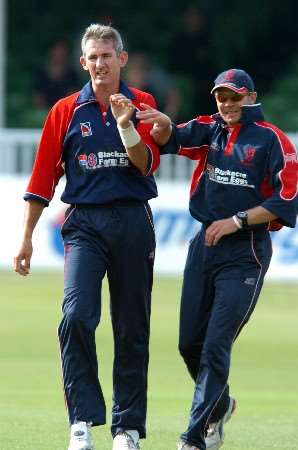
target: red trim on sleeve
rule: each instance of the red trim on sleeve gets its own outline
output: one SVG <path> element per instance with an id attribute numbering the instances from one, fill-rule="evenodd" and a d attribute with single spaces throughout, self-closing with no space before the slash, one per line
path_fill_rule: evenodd
<path id="1" fill-rule="evenodd" d="M 46 119 L 42 132 L 40 142 L 38 147 L 32 172 L 27 189 L 27 192 L 50 201 L 54 194 L 55 188 L 59 180 L 64 173 L 62 165 L 62 161 L 63 143 L 68 126 L 72 117 L 75 106 L 75 102 L 79 93 L 77 92 L 70 96 L 60 100 L 53 107 L 50 111 Z"/>
<path id="2" fill-rule="evenodd" d="M 284 133 L 277 127 L 270 123 L 262 121 L 259 121 L 255 123 L 261 127 L 269 129 L 274 133 L 278 140 L 283 158 L 284 162 L 284 167 L 279 171 L 278 176 L 281 182 L 281 189 L 279 194 L 282 199 L 288 201 L 292 200 L 296 197 L 298 190 L 298 165 L 296 149 L 292 143 Z"/>
<path id="3" fill-rule="evenodd" d="M 212 116 L 199 116 L 195 118 L 190 120 L 190 121 L 182 123 L 177 125 L 177 128 L 183 128 L 190 124 L 191 122 L 195 121 L 201 124 L 209 124 L 209 125 L 215 122 Z"/>
<path id="4" fill-rule="evenodd" d="M 215 122 L 215 121 L 212 116 L 199 116 L 196 118 L 197 122 L 198 122 L 202 124 L 211 124 Z"/>
<path id="5" fill-rule="evenodd" d="M 160 163 L 160 156 L 159 149 L 153 138 L 150 133 L 153 125 L 149 124 L 143 124 L 138 121 L 136 128 L 141 137 L 142 141 L 147 147 L 151 154 L 151 166 L 146 174 L 146 176 L 152 175 L 158 167 Z M 130 87 L 128 88 L 132 91 L 136 98 L 132 100 L 133 104 L 139 109 L 142 110 L 140 103 L 144 103 L 156 109 L 156 102 L 153 96 L 145 92 L 139 90 L 135 88 Z"/>
<path id="6" fill-rule="evenodd" d="M 181 155 L 193 160 L 200 160 L 203 154 L 204 156 L 205 154 L 205 152 L 208 151 L 209 146 L 207 145 L 203 145 L 199 147 L 180 147 L 178 151 L 178 155 Z"/>

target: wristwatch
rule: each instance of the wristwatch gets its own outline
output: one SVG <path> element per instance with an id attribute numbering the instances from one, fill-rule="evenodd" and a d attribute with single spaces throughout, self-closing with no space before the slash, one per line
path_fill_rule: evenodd
<path id="1" fill-rule="evenodd" d="M 239 220 L 242 225 L 242 228 L 245 229 L 248 227 L 248 215 L 246 211 L 239 211 L 241 212 L 237 212 L 236 215 L 237 219 Z"/>

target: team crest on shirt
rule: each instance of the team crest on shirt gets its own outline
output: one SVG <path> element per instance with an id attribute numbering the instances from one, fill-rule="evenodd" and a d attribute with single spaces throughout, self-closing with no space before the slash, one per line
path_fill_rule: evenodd
<path id="1" fill-rule="evenodd" d="M 81 130 L 82 136 L 83 137 L 87 137 L 92 135 L 92 131 L 90 122 L 83 122 L 85 123 L 80 123 Z"/>
<path id="2" fill-rule="evenodd" d="M 253 162 L 255 156 L 256 150 L 257 149 L 251 146 L 249 146 L 244 149 L 244 157 L 241 161 L 242 164 L 246 166 L 250 166 L 254 163 Z"/>

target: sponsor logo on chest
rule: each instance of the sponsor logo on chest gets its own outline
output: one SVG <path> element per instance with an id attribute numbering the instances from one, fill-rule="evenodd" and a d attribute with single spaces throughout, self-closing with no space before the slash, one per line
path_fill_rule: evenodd
<path id="1" fill-rule="evenodd" d="M 129 166 L 129 161 L 127 153 L 115 150 L 113 151 L 100 151 L 96 153 L 85 154 L 81 154 L 77 157 L 80 167 L 86 170 L 92 170 L 101 168 L 114 167 L 125 167 Z"/>
<path id="2" fill-rule="evenodd" d="M 245 187 L 252 188 L 256 187 L 254 185 L 250 185 L 248 181 L 248 177 L 246 173 L 238 171 L 227 169 L 228 170 L 221 169 L 210 164 L 207 164 L 207 171 L 209 176 L 209 180 L 221 184 L 240 186 Z"/>

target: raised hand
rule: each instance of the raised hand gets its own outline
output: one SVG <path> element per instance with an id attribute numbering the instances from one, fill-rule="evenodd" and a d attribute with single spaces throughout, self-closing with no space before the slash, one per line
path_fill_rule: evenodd
<path id="1" fill-rule="evenodd" d="M 131 100 L 126 97 L 123 94 L 119 93 L 111 95 L 110 100 L 111 109 L 112 113 L 116 120 L 118 125 L 122 128 L 126 128 L 129 126 L 129 122 L 131 118 L 134 111 L 135 107 L 131 101 Z"/>
<path id="2" fill-rule="evenodd" d="M 148 105 L 143 103 L 140 104 L 143 109 L 136 112 L 136 116 L 142 123 L 147 124 L 153 124 L 152 130 L 150 132 L 156 142 L 160 145 L 164 145 L 168 141 L 172 131 L 171 120 L 167 115 Z"/>

